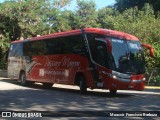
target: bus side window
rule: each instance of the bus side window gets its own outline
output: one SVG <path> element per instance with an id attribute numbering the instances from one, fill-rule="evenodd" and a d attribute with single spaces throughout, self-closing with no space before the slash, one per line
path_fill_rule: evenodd
<path id="1" fill-rule="evenodd" d="M 32 51 L 31 47 L 31 43 L 29 42 L 25 42 L 24 45 L 24 49 L 23 50 L 24 56 L 32 56 L 32 52 L 35 52 L 33 51 Z"/>
<path id="2" fill-rule="evenodd" d="M 75 36 L 71 39 L 73 39 L 72 42 L 72 46 L 74 46 L 70 48 L 72 48 L 72 52 L 76 54 L 85 55 L 85 44 L 83 39 L 81 35 L 76 35 L 78 36 Z"/>
<path id="3" fill-rule="evenodd" d="M 15 50 L 15 46 L 16 48 L 15 44 L 11 44 L 10 49 L 9 56 L 12 57 L 14 56 Z"/>
<path id="4" fill-rule="evenodd" d="M 87 34 L 87 38 L 88 40 L 91 53 L 91 54 L 93 58 L 96 57 L 95 54 L 96 50 L 95 49 L 95 44 L 96 46 L 95 41 L 95 39 L 98 38 L 105 38 L 105 36 L 104 35 L 94 34 Z"/>
<path id="5" fill-rule="evenodd" d="M 17 54 L 15 55 L 19 56 L 23 56 L 23 43 L 19 43 L 19 44 L 16 50 L 18 51 L 16 52 Z"/>
<path id="6" fill-rule="evenodd" d="M 9 56 L 12 57 L 16 56 L 14 57 L 23 56 L 23 43 L 14 43 L 16 44 L 11 44 L 10 48 L 10 52 Z"/>
<path id="7" fill-rule="evenodd" d="M 94 61 L 102 66 L 107 67 L 105 68 L 110 68 L 109 57 L 109 53 L 107 51 L 107 44 L 102 40 L 103 41 L 99 40 L 96 39 L 105 39 L 105 36 L 104 35 L 96 34 L 88 34 L 87 36 L 88 40 L 91 53 L 91 55 Z"/>
<path id="8" fill-rule="evenodd" d="M 84 55 L 85 53 L 85 47 L 84 40 L 83 40 L 81 35 L 75 35 L 73 36 L 66 36 L 58 38 L 54 38 L 45 40 L 41 40 L 32 42 L 28 42 L 24 43 L 24 56 L 28 56 L 41 55 L 45 55 L 62 54 L 77 54 Z"/>
<path id="9" fill-rule="evenodd" d="M 59 45 L 58 40 L 57 38 L 54 38 L 46 40 L 47 48 L 47 55 L 58 54 L 60 53 L 59 47 L 61 47 L 57 45 Z"/>
<path id="10" fill-rule="evenodd" d="M 30 56 L 42 55 L 46 55 L 47 53 L 47 51 L 46 42 L 45 42 L 41 40 L 37 41 L 31 42 L 25 42 L 24 45 L 24 56 L 29 56 L 32 57 Z"/>
<path id="11" fill-rule="evenodd" d="M 60 38 L 59 42 L 60 40 L 61 54 L 81 54 L 79 55 L 85 54 L 85 47 L 84 42 L 81 35 L 75 35 L 73 36 L 69 36 Z"/>

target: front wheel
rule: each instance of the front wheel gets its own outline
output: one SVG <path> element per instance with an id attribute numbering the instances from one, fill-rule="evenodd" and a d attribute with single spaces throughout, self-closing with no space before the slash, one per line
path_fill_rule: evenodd
<path id="1" fill-rule="evenodd" d="M 79 81 L 79 85 L 80 91 L 81 94 L 85 94 L 87 91 L 86 81 L 84 76 L 80 76 L 78 77 Z"/>

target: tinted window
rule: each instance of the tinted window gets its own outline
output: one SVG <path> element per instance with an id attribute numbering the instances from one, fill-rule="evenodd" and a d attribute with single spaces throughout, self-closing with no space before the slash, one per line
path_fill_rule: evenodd
<path id="1" fill-rule="evenodd" d="M 105 68 L 110 68 L 110 63 L 109 59 L 110 59 L 109 53 L 107 53 L 107 45 L 105 41 L 105 37 L 104 35 L 96 34 L 88 34 L 87 36 L 88 40 L 91 53 L 92 57 L 94 61 L 102 66 L 107 67 Z"/>
<path id="2" fill-rule="evenodd" d="M 96 39 L 92 41 L 90 45 L 91 47 L 91 51 L 92 57 L 94 61 L 102 66 L 107 67 L 105 68 L 110 68 L 110 66 L 109 57 L 110 57 L 108 53 L 107 52 L 107 46 L 105 42 L 103 41 L 101 41 L 97 39 Z"/>
<path id="3" fill-rule="evenodd" d="M 76 35 L 78 36 L 71 36 L 63 38 L 60 38 L 61 49 L 61 53 L 64 54 L 74 54 L 72 53 L 79 54 L 84 54 L 85 52 L 84 42 L 81 35 Z"/>
<path id="4" fill-rule="evenodd" d="M 49 55 L 54 54 L 60 54 L 61 52 L 61 46 L 62 46 L 58 38 L 53 39 L 45 40 L 45 42 L 47 45 L 47 53 L 45 53 Z"/>
<path id="5" fill-rule="evenodd" d="M 16 56 L 14 57 L 18 56 L 22 56 L 23 54 L 22 50 L 23 52 L 23 44 L 21 43 L 13 43 L 15 44 L 11 44 L 10 49 L 9 57 L 10 56 L 11 57 Z"/>
<path id="6" fill-rule="evenodd" d="M 105 36 L 104 35 L 94 34 L 87 34 L 87 38 L 89 43 L 90 50 L 92 55 L 92 58 L 95 54 L 95 49 L 96 47 L 95 48 L 96 42 L 95 44 L 96 38 L 105 38 Z"/>
<path id="7" fill-rule="evenodd" d="M 107 52 L 106 43 L 99 41 L 94 42 L 97 44 L 95 46 L 96 52 L 94 56 L 95 61 L 101 65 L 103 66 L 107 66 L 107 55 L 106 50 Z"/>
<path id="8" fill-rule="evenodd" d="M 44 41 L 35 41 L 33 42 L 25 42 L 24 45 L 24 56 L 31 56 L 38 55 L 42 55 L 47 53 L 47 49 L 46 44 Z"/>
<path id="9" fill-rule="evenodd" d="M 30 42 L 25 42 L 24 45 L 24 55 L 26 56 L 43 55 L 60 54 L 84 54 L 85 52 L 84 41 L 82 40 L 82 36 L 80 35 L 75 35 L 77 36 L 72 36 L 57 38 L 45 40 L 34 41 Z"/>

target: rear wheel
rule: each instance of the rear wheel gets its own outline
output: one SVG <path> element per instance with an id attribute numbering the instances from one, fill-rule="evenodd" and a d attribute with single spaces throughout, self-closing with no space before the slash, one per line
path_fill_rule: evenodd
<path id="1" fill-rule="evenodd" d="M 117 92 L 117 90 L 109 89 L 111 90 L 109 90 L 111 95 L 115 95 Z"/>
<path id="2" fill-rule="evenodd" d="M 43 83 L 43 87 L 46 88 L 52 88 L 53 84 L 54 83 Z"/>
<path id="3" fill-rule="evenodd" d="M 28 82 L 26 79 L 26 77 L 25 72 L 21 72 L 20 75 L 20 82 L 22 86 L 27 86 Z"/>
<path id="4" fill-rule="evenodd" d="M 86 81 L 84 76 L 82 75 L 81 74 L 78 78 L 80 91 L 81 94 L 85 94 L 87 91 Z"/>

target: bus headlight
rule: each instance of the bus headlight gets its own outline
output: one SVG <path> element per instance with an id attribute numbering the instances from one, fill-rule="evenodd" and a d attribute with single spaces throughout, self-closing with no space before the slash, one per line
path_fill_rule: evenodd
<path id="1" fill-rule="evenodd" d="M 141 79 L 144 81 L 147 79 L 145 78 Z"/>
<path id="2" fill-rule="evenodd" d="M 116 79 L 117 78 L 116 75 L 113 75 L 113 79 Z"/>

